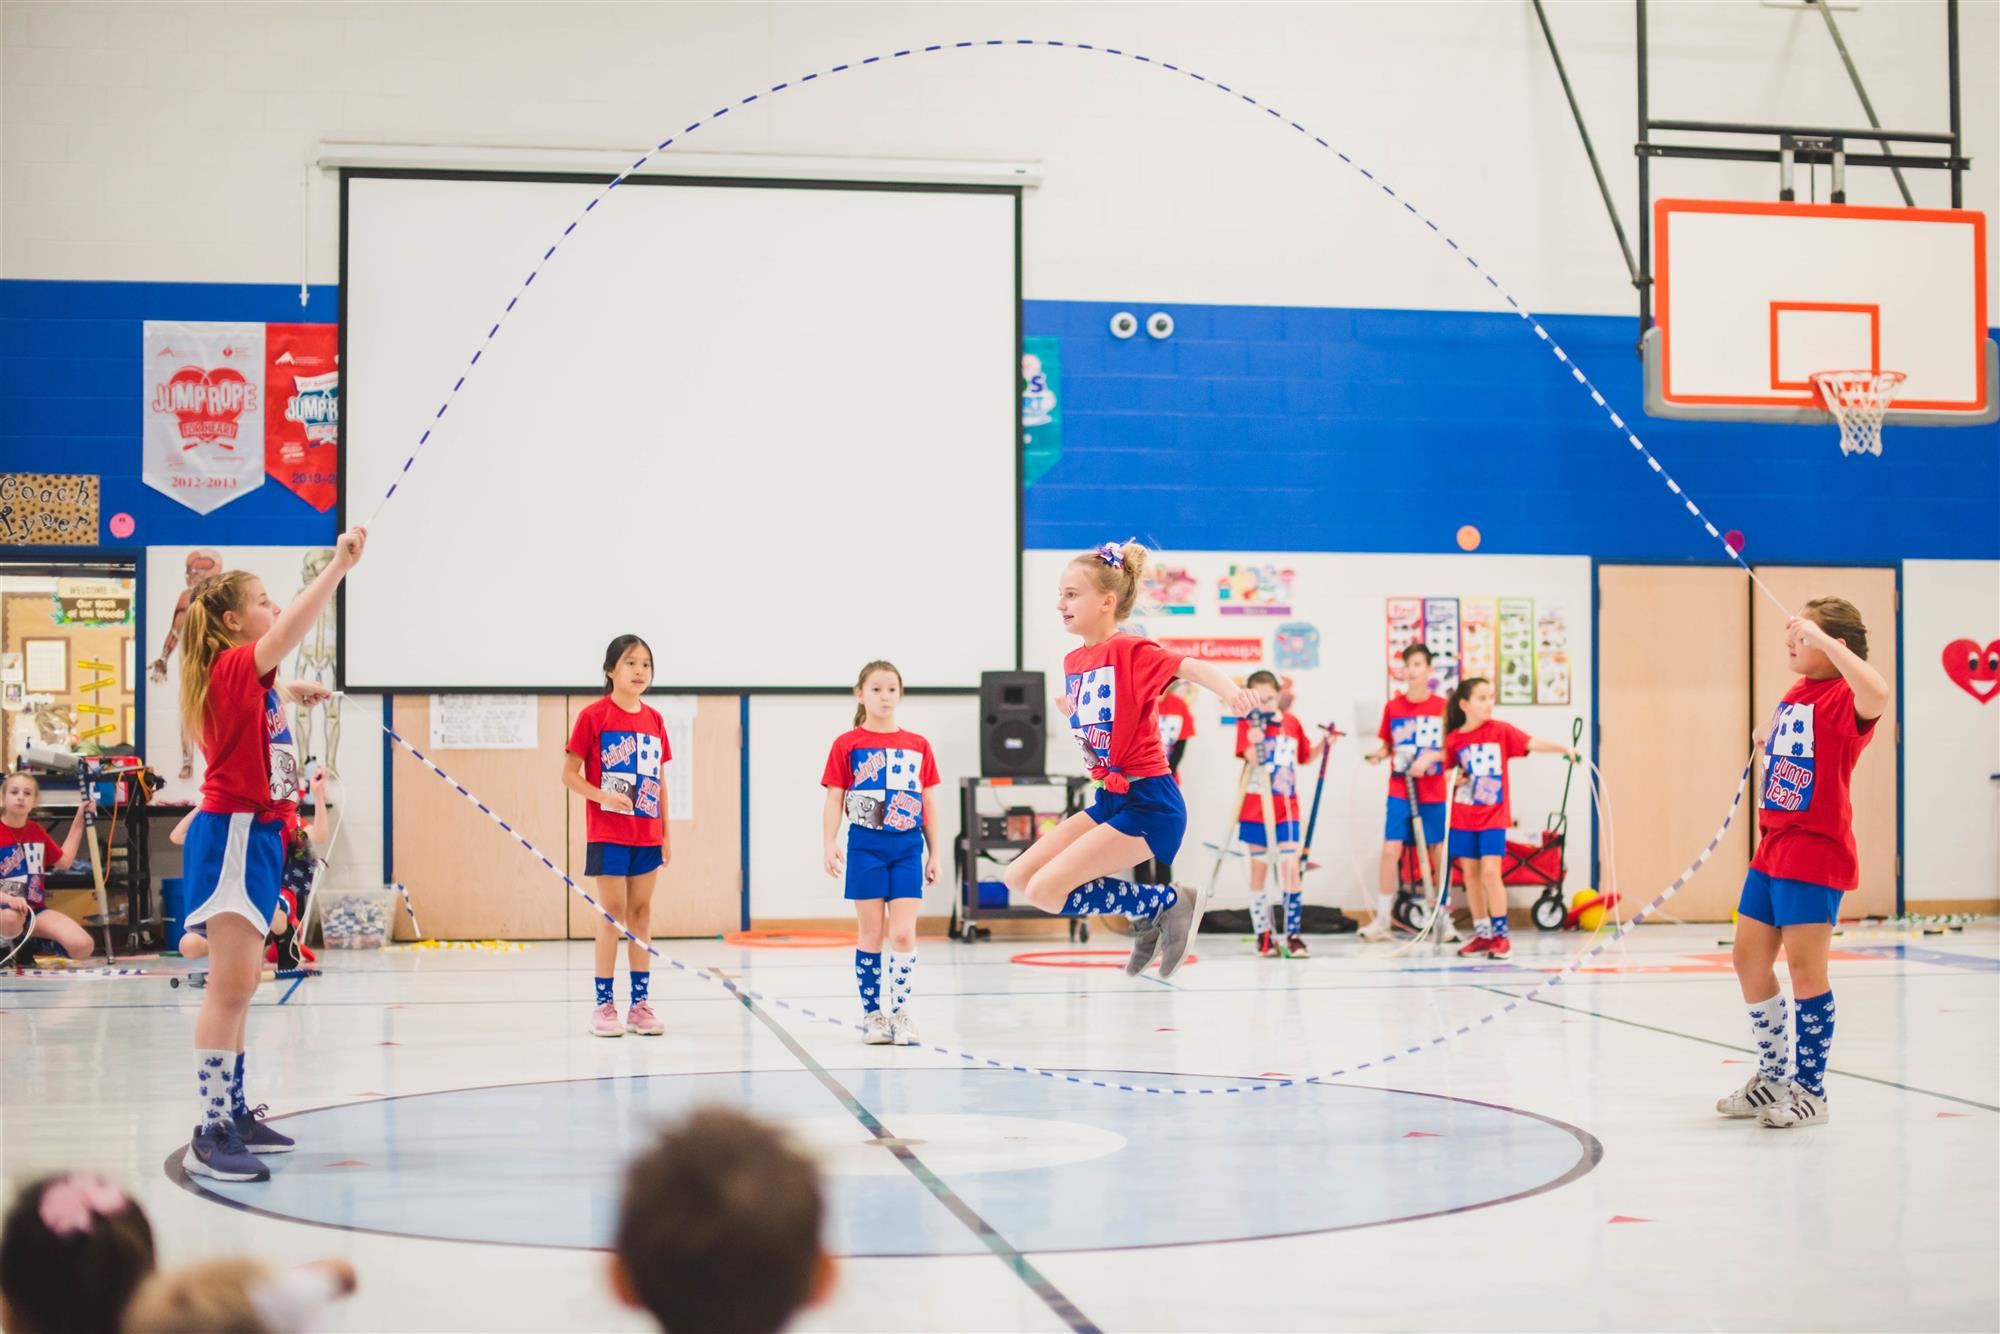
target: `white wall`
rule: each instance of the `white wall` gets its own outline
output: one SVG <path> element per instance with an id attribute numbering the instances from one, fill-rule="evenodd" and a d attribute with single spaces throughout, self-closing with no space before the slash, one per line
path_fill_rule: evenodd
<path id="1" fill-rule="evenodd" d="M 1203 584 L 1198 614 L 1137 621 L 1152 637 L 1262 636 L 1267 650 L 1278 623 L 1308 622 L 1320 631 L 1320 667 L 1277 670 L 1270 660 L 1227 667 L 1238 678 L 1264 666 L 1296 678 L 1297 700 L 1292 710 L 1308 728 L 1331 721 L 1350 734 L 1358 730 L 1357 712 L 1367 714 L 1367 735 L 1342 738 L 1331 753 L 1313 859 L 1323 867 L 1303 880 L 1307 901 L 1356 909 L 1373 904 L 1387 790 L 1386 770 L 1362 762 L 1387 695 L 1385 600 L 1392 596 L 1527 596 L 1567 613 L 1573 690 L 1569 706 L 1501 707 L 1496 715 L 1539 737 L 1568 741 L 1573 717 L 1586 719 L 1584 750 L 1590 755 L 1593 599 L 1589 559 L 1576 557 L 1216 552 L 1175 551 L 1159 557 L 1188 568 Z M 1205 884 L 1214 861 L 1204 842 L 1219 842 L 1236 816 L 1232 803 L 1240 770 L 1234 755 L 1234 728 L 1220 725 L 1221 702 L 1200 691 L 1192 702 L 1197 731 L 1180 769 L 1190 822 L 1176 877 Z M 1060 688 L 1062 656 L 1079 642 L 1064 633 L 1052 609 L 1057 578 L 1072 552 L 1029 551 L 1026 558 L 1025 666 L 1047 673 L 1052 694 Z M 1297 569 L 1292 616 L 1226 618 L 1214 610 L 1213 582 L 1229 564 L 1269 562 Z M 1566 765 L 1538 755 L 1511 764 L 1516 837 L 1531 841 L 1559 800 Z M 1570 798 L 1571 841 L 1566 883 L 1573 888 L 1590 883 L 1590 800 L 1580 775 Z M 1051 773 L 1082 773 L 1081 750 L 1064 728 L 1050 734 L 1049 767 Z M 1238 859 L 1223 872 L 1218 902 L 1231 907 L 1247 902 L 1247 873 Z M 1302 775 L 1302 801 L 1310 804 L 1314 773 Z M 1533 902 L 1532 890 L 1514 889 L 1516 904 Z"/>
<path id="2" fill-rule="evenodd" d="M 1338 145 L 1430 211 L 1529 305 L 1549 311 L 1627 313 L 1635 303 L 1530 5 L 1523 3 L 1186 4 L 520 4 L 479 9 L 448 4 L 11 3 L 0 9 L 0 274 L 17 278 L 335 282 L 336 189 L 304 164 L 318 139 L 641 148 L 775 83 L 848 61 L 857 68 L 742 107 L 673 150 L 1039 159 L 1048 179 L 1028 200 L 1026 270 L 1030 297 L 1490 309 L 1486 285 L 1378 191 L 1259 110 L 1161 70 L 1074 51 L 987 49 L 858 67 L 863 57 L 936 41 L 1037 36 L 1115 45 L 1175 62 L 1246 90 Z M 1656 116 L 1856 124 L 1863 117 L 1816 12 L 1740 0 L 1652 6 L 1653 104 Z M 1571 0 L 1548 8 L 1629 232 L 1635 232 L 1633 5 Z M 1945 126 L 1942 0 L 1876 1 L 1838 15 L 1883 122 L 1897 128 Z M 1961 14 L 1969 207 L 1994 211 L 1999 6 L 1968 3 Z M 1655 195 L 1774 195 L 1775 168 L 1668 162 L 1657 167 Z M 1887 174 L 1866 171 L 1851 180 L 1855 202 L 1891 202 Z M 1940 172 L 1911 173 L 1921 203 L 1947 200 Z"/>
<path id="3" fill-rule="evenodd" d="M 847 697 L 765 695 L 752 698 L 750 731 L 751 907 L 753 919 L 851 917 L 839 884 L 822 871 L 821 823 L 825 793 L 819 782 L 833 739 L 852 726 L 854 701 Z M 952 851 L 957 835 L 959 778 L 978 774 L 978 704 L 975 696 L 907 696 L 897 710 L 900 725 L 930 740 L 942 779 L 937 791 L 939 844 L 943 860 L 938 883 L 925 888 L 923 914 L 949 914 L 958 879 Z"/>
<path id="4" fill-rule="evenodd" d="M 2000 895 L 2000 756 L 2000 698 L 1982 704 L 1946 676 L 1941 658 L 1946 644 L 1968 638 L 1983 646 L 2000 637 L 2000 562 L 1920 560 L 1903 563 L 1903 713 L 1905 729 L 1904 800 L 1904 892 L 1907 900 L 1992 900 Z"/>

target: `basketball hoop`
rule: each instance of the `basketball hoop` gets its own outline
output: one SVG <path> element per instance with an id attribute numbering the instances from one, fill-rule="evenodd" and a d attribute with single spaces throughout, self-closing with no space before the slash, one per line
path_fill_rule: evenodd
<path id="1" fill-rule="evenodd" d="M 1882 450 L 1881 426 L 1897 390 L 1906 378 L 1904 372 L 1888 370 L 1841 370 L 1815 373 L 1811 376 L 1825 409 L 1833 415 L 1840 428 L 1840 445 L 1844 455 L 1867 453 L 1879 456 Z"/>

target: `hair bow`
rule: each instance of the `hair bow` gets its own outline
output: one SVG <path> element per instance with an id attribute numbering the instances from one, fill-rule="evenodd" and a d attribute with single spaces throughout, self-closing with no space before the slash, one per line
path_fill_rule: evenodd
<path id="1" fill-rule="evenodd" d="M 56 1237 L 91 1233 L 95 1216 L 110 1216 L 126 1208 L 127 1198 L 119 1188 L 93 1174 L 73 1174 L 55 1181 L 44 1190 L 39 1206 L 40 1219 Z"/>
<path id="2" fill-rule="evenodd" d="M 1108 542 L 1099 546 L 1095 553 L 1102 562 L 1113 569 L 1122 570 L 1125 565 L 1125 558 L 1121 544 Z"/>

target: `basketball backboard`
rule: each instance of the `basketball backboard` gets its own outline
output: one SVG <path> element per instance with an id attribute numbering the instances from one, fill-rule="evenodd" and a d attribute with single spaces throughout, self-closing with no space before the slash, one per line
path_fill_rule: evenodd
<path id="1" fill-rule="evenodd" d="M 1647 413 L 1669 418 L 1814 423 L 1831 421 L 1811 378 L 1815 372 L 1850 369 L 1902 371 L 1906 377 L 1885 420 L 1890 425 L 1984 424 L 2000 418 L 2000 355 L 1987 331 L 1985 214 L 1973 211 L 1724 200 L 1665 199 L 1653 205 L 1656 324 L 1643 339 Z"/>

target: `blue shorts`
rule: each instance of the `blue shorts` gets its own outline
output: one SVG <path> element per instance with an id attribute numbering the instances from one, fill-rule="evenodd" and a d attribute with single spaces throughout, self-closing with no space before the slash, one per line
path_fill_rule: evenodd
<path id="1" fill-rule="evenodd" d="M 1467 859 L 1504 856 L 1506 848 L 1506 831 L 1501 829 L 1475 830 L 1452 829 L 1450 833 L 1450 857 Z"/>
<path id="2" fill-rule="evenodd" d="M 1406 797 L 1393 795 L 1388 798 L 1384 834 L 1384 842 L 1397 843 L 1409 841 L 1411 834 L 1409 802 Z M 1419 813 L 1427 846 L 1434 848 L 1445 842 L 1445 804 L 1441 802 L 1419 802 Z"/>
<path id="3" fill-rule="evenodd" d="M 1248 846 L 1262 848 L 1266 847 L 1265 826 L 1261 821 L 1247 821 L 1239 821 L 1239 840 Z M 1296 846 L 1299 842 L 1300 827 L 1296 820 L 1280 820 L 1275 822 L 1275 832 L 1280 846 Z"/>
<path id="4" fill-rule="evenodd" d="M 1186 832 L 1187 814 L 1179 786 L 1171 775 L 1130 780 L 1129 791 L 1121 794 L 1100 788 L 1086 813 L 1097 823 L 1145 840 L 1154 858 L 1169 863 L 1174 860 Z"/>
<path id="5" fill-rule="evenodd" d="M 1773 878 L 1755 868 L 1748 870 L 1738 905 L 1738 914 L 1775 927 L 1811 924 L 1832 924 L 1837 923 L 1842 891 L 1800 880 Z"/>
<path id="6" fill-rule="evenodd" d="M 661 845 L 628 845 L 600 842 L 586 844 L 585 874 L 594 877 L 636 877 L 659 871 L 664 861 Z"/>
<path id="7" fill-rule="evenodd" d="M 919 831 L 885 832 L 849 825 L 845 855 L 844 897 L 848 900 L 890 900 L 922 897 L 925 840 Z"/>
<path id="8" fill-rule="evenodd" d="M 183 851 L 183 879 L 188 905 L 183 927 L 206 936 L 205 923 L 219 914 L 234 913 L 252 922 L 260 932 L 267 932 L 279 897 L 285 857 L 282 820 L 261 821 L 251 813 L 227 814 L 200 810 L 189 825 Z"/>

